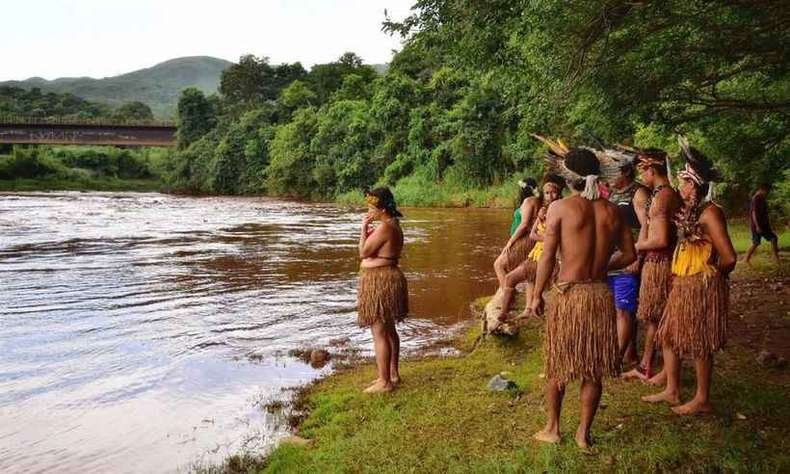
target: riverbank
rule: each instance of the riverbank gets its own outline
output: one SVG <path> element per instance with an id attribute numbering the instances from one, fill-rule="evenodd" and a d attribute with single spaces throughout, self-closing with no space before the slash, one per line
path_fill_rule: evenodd
<path id="1" fill-rule="evenodd" d="M 23 192 L 46 191 L 118 191 L 141 192 L 161 192 L 165 185 L 158 179 L 125 179 L 103 178 L 87 178 L 78 180 L 55 178 L 38 178 L 31 179 L 0 180 L 0 192 Z"/>
<path id="2" fill-rule="evenodd" d="M 676 417 L 666 406 L 645 404 L 638 398 L 656 389 L 638 383 L 608 380 L 594 428 L 595 454 L 582 454 L 571 440 L 578 418 L 578 383 L 569 386 L 563 417 L 563 442 L 557 446 L 534 443 L 530 436 L 544 424 L 541 334 L 541 321 L 533 321 L 514 339 L 489 338 L 477 344 L 479 329 L 472 329 L 452 343 L 464 354 L 459 357 L 410 360 L 403 364 L 403 386 L 389 396 L 368 397 L 360 391 L 375 375 L 371 364 L 341 371 L 305 389 L 300 397 L 310 413 L 298 427 L 298 435 L 310 441 L 306 444 L 282 443 L 269 457 L 263 472 L 377 471 L 382 472 L 507 472 L 655 470 L 780 472 L 789 470 L 790 407 L 785 400 L 790 377 L 786 368 L 771 368 L 757 362 L 758 353 L 765 350 L 785 359 L 790 355 L 787 344 L 790 328 L 787 309 L 790 298 L 790 266 L 785 260 L 779 268 L 760 255 L 751 269 L 743 265 L 733 275 L 730 345 L 717 359 L 713 393 L 715 411 L 712 415 L 687 418 Z M 508 392 L 491 392 L 485 387 L 491 376 L 502 373 L 518 385 Z M 694 385 L 693 370 L 685 366 L 683 399 L 690 398 Z"/>

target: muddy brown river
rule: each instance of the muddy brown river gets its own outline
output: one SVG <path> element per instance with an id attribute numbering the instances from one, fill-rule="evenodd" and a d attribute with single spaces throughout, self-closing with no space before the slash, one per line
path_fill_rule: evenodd
<path id="1" fill-rule="evenodd" d="M 317 370 L 288 354 L 293 348 L 318 347 L 372 350 L 370 335 L 355 326 L 356 247 L 361 211 L 329 205 L 299 203 L 259 198 L 197 198 L 145 193 L 54 193 L 0 194 L 0 472 L 180 472 L 245 451 L 266 452 L 287 430 L 281 415 L 268 413 L 262 406 L 288 396 L 289 390 L 330 372 L 332 364 Z M 507 237 L 511 213 L 506 210 L 466 209 L 406 209 L 404 226 L 407 242 L 402 265 L 409 279 L 412 315 L 400 328 L 405 352 L 417 350 L 468 322 L 470 299 L 493 292 L 492 260 Z"/>

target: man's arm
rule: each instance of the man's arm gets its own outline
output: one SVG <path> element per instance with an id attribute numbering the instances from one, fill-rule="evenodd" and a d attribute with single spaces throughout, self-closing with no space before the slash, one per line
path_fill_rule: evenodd
<path id="1" fill-rule="evenodd" d="M 674 192 L 669 190 L 659 193 L 654 199 L 649 214 L 649 223 L 646 238 L 636 243 L 636 250 L 641 251 L 660 250 L 668 247 L 671 241 L 670 235 L 671 229 L 670 221 L 674 210 Z"/>
<path id="2" fill-rule="evenodd" d="M 561 209 L 558 201 L 549 205 L 546 220 L 546 229 L 543 238 L 544 247 L 541 257 L 537 264 L 535 283 L 533 293 L 533 298 L 536 299 L 542 298 L 542 294 L 554 270 L 554 266 L 556 262 L 556 255 L 560 240 L 561 218 Z"/>
<path id="3" fill-rule="evenodd" d="M 717 205 L 710 205 L 703 213 L 700 219 L 704 231 L 710 238 L 713 246 L 718 256 L 718 268 L 721 273 L 727 275 L 734 269 L 737 260 L 737 256 L 730 237 L 727 230 L 726 219 L 722 210 Z"/>
<path id="4" fill-rule="evenodd" d="M 618 250 L 610 260 L 608 266 L 607 270 L 610 271 L 618 270 L 627 266 L 636 261 L 637 257 L 632 235 L 630 230 L 626 224 L 618 216 L 619 224 L 619 229 L 615 236 L 616 240 L 615 245 Z"/>

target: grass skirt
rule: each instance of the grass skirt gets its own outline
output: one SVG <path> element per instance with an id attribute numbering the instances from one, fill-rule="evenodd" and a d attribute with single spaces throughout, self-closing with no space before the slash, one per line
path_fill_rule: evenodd
<path id="1" fill-rule="evenodd" d="M 671 259 L 669 256 L 653 259 L 647 259 L 642 267 L 637 314 L 638 321 L 657 323 L 658 324 L 661 320 L 671 287 Z"/>
<path id="2" fill-rule="evenodd" d="M 681 357 L 702 358 L 724 347 L 726 341 L 729 298 L 729 281 L 718 273 L 707 277 L 704 273 L 688 276 L 675 276 L 662 321 L 659 327 L 658 338 L 667 347 L 673 348 Z"/>
<path id="3" fill-rule="evenodd" d="M 358 288 L 358 323 L 360 327 L 367 327 L 377 322 L 398 322 L 403 320 L 408 312 L 408 290 L 406 278 L 401 270 L 396 266 L 385 266 L 381 267 L 361 269 Z"/>
<path id="4" fill-rule="evenodd" d="M 546 368 L 546 377 L 562 385 L 574 379 L 600 380 L 605 377 L 617 377 L 620 372 L 620 360 L 617 343 L 616 314 L 612 294 L 606 282 L 582 282 L 578 283 L 559 283 L 554 286 L 547 299 L 546 322 L 544 345 L 544 353 Z"/>
<path id="5" fill-rule="evenodd" d="M 523 264 L 525 280 L 530 283 L 534 283 L 536 278 L 537 266 L 537 261 L 528 258 Z"/>
<path id="6" fill-rule="evenodd" d="M 507 259 L 505 269 L 508 273 L 515 269 L 525 261 L 535 242 L 527 237 L 522 237 L 513 243 L 507 252 Z"/>

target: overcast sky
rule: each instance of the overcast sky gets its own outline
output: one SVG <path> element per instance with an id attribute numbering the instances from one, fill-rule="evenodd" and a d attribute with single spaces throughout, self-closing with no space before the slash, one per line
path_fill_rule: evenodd
<path id="1" fill-rule="evenodd" d="M 4 0 L 1 8 L 3 21 L 0 27 L 0 80 L 21 79 L 38 76 L 48 79 L 73 76 L 107 77 L 147 67 L 174 57 L 202 55 L 213 56 L 235 61 L 244 53 L 270 57 L 272 63 L 301 61 L 305 67 L 335 60 L 345 51 L 354 51 L 369 63 L 389 62 L 392 49 L 399 49 L 400 40 L 380 32 L 385 7 L 393 18 L 401 19 L 407 15 L 414 0 L 85 0 Z"/>

